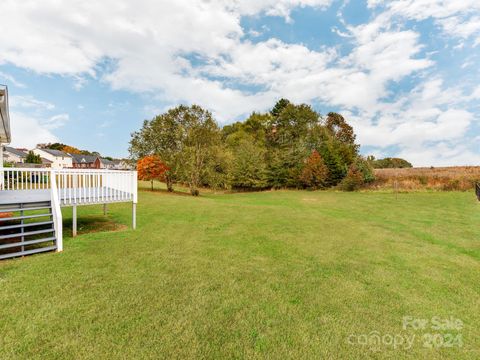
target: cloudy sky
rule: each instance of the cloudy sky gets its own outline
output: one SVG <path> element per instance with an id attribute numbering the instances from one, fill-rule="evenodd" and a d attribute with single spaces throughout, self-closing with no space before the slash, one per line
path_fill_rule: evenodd
<path id="1" fill-rule="evenodd" d="M 322 114 L 332 111 L 342 112 L 355 129 L 364 154 L 403 157 L 418 165 L 480 164 L 480 1 L 476 0 L 176 0 L 64 0 L 3 0 L 0 5 L 2 28 L 0 32 L 0 82 L 9 86 L 14 146 L 31 147 L 40 142 L 59 141 L 113 156 L 126 156 L 130 133 L 139 128 L 143 120 L 180 103 L 197 103 L 211 110 L 221 125 L 245 118 L 250 112 L 267 110 L 281 97 L 311 104 Z"/>

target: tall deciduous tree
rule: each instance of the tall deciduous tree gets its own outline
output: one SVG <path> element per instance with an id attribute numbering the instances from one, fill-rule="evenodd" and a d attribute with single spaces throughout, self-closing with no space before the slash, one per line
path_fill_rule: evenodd
<path id="1" fill-rule="evenodd" d="M 212 147 L 205 168 L 205 175 L 202 184 L 210 187 L 214 189 L 229 189 L 232 183 L 232 167 L 234 159 L 230 150 L 223 145 L 217 145 Z"/>
<path id="2" fill-rule="evenodd" d="M 153 181 L 156 180 L 161 181 L 165 179 L 165 174 L 168 170 L 168 168 L 157 155 L 150 155 L 142 158 L 138 160 L 137 164 L 138 178 L 145 181 L 151 181 L 151 188 L 153 192 Z"/>
<path id="3" fill-rule="evenodd" d="M 270 185 L 276 188 L 289 187 L 296 187 L 300 186 L 298 179 L 303 165 L 303 161 L 311 151 L 308 147 L 308 135 L 310 131 L 314 126 L 319 124 L 320 119 L 319 114 L 314 111 L 310 106 L 304 104 L 298 105 L 288 103 L 283 108 L 279 115 L 272 118 L 267 131 L 267 139 L 266 144 L 267 148 L 268 176 Z"/>
<path id="4" fill-rule="evenodd" d="M 139 131 L 133 133 L 131 137 L 129 150 L 131 158 L 135 160 L 148 155 L 154 154 L 159 156 L 168 168 L 165 174 L 165 179 L 168 191 L 173 191 L 173 184 L 176 180 L 179 160 L 183 145 L 182 143 L 181 106 L 170 110 L 165 113 L 158 116 L 149 121 L 145 120 L 142 127 Z"/>
<path id="5" fill-rule="evenodd" d="M 355 145 L 356 136 L 354 133 L 353 129 L 345 120 L 343 116 L 339 114 L 334 112 L 330 112 L 327 116 L 325 124 L 326 128 L 330 131 L 335 138 L 341 142 L 347 144 Z"/>
<path id="6" fill-rule="evenodd" d="M 189 185 L 191 194 L 195 196 L 199 195 L 199 187 L 202 181 L 202 177 L 206 176 L 207 171 L 208 161 L 212 156 L 215 147 L 221 144 L 220 130 L 211 113 L 197 105 L 188 106 L 179 106 L 177 116 L 178 121 L 181 125 L 181 136 L 182 146 L 179 166 L 183 178 Z"/>
<path id="7" fill-rule="evenodd" d="M 234 159 L 232 167 L 232 187 L 239 189 L 250 189 L 257 190 L 267 188 L 267 172 L 265 159 L 266 151 L 264 147 L 259 144 L 257 144 L 251 136 L 245 135 L 233 149 Z"/>

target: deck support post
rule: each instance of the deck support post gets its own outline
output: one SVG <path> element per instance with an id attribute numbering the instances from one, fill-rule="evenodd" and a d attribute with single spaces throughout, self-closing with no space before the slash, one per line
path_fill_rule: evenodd
<path id="1" fill-rule="evenodd" d="M 132 204 L 132 228 L 135 229 L 136 229 L 136 204 L 134 201 Z"/>
<path id="2" fill-rule="evenodd" d="M 77 205 L 73 205 L 72 220 L 72 236 L 75 237 L 77 236 Z"/>
<path id="3" fill-rule="evenodd" d="M 0 176 L 0 190 L 4 190 L 4 182 L 3 159 L 3 145 L 4 144 L 0 143 L 0 169 L 1 167 Z"/>
<path id="4" fill-rule="evenodd" d="M 105 202 L 103 205 L 103 215 L 106 215 L 107 213 L 107 205 Z"/>

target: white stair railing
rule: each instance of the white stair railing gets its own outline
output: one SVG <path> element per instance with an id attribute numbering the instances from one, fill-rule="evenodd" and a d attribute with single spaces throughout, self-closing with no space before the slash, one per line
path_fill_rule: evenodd
<path id="1" fill-rule="evenodd" d="M 58 197 L 58 192 L 55 173 L 54 171 L 51 172 L 50 183 L 51 189 L 50 193 L 51 197 L 51 204 L 52 216 L 54 224 L 56 242 L 57 248 L 57 252 L 63 251 L 63 222 L 60 204 L 60 201 Z"/>
<path id="2" fill-rule="evenodd" d="M 132 210 L 133 228 L 136 228 L 136 204 L 138 200 L 137 187 L 137 171 L 78 169 L 58 169 L 60 170 L 41 168 L 8 168 L 0 167 L 0 200 L 3 193 L 25 191 L 27 201 L 33 195 L 26 191 L 43 191 L 45 197 L 50 196 L 57 247 L 57 251 L 63 251 L 63 231 L 61 206 L 73 206 L 75 213 L 77 205 L 98 204 L 114 202 L 133 202 Z"/>

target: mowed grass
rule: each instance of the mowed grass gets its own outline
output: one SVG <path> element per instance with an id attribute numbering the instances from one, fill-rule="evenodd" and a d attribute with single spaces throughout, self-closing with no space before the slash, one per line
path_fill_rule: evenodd
<path id="1" fill-rule="evenodd" d="M 101 207 L 79 207 L 80 237 L 65 239 L 64 252 L 38 255 L 0 263 L 0 358 L 110 359 L 153 358 L 179 359 L 190 358 L 226 359 L 237 358 L 300 359 L 325 358 L 432 358 L 476 359 L 480 357 L 480 207 L 472 193 L 409 193 L 396 195 L 387 193 L 354 193 L 287 191 L 235 194 L 207 194 L 197 198 L 183 195 L 141 191 L 138 208 L 138 230 L 129 229 L 131 210 L 130 204 L 111 205 L 107 217 L 103 217 Z M 402 329 L 403 316 L 425 319 L 454 317 L 463 320 L 462 330 Z M 348 341 L 351 337 L 374 332 L 384 335 L 415 336 L 415 343 L 410 349 L 384 344 L 366 346 Z M 463 347 L 425 349 L 423 336 L 428 333 L 462 335 Z M 70 212 L 65 210 L 65 235 L 69 236 Z"/>

